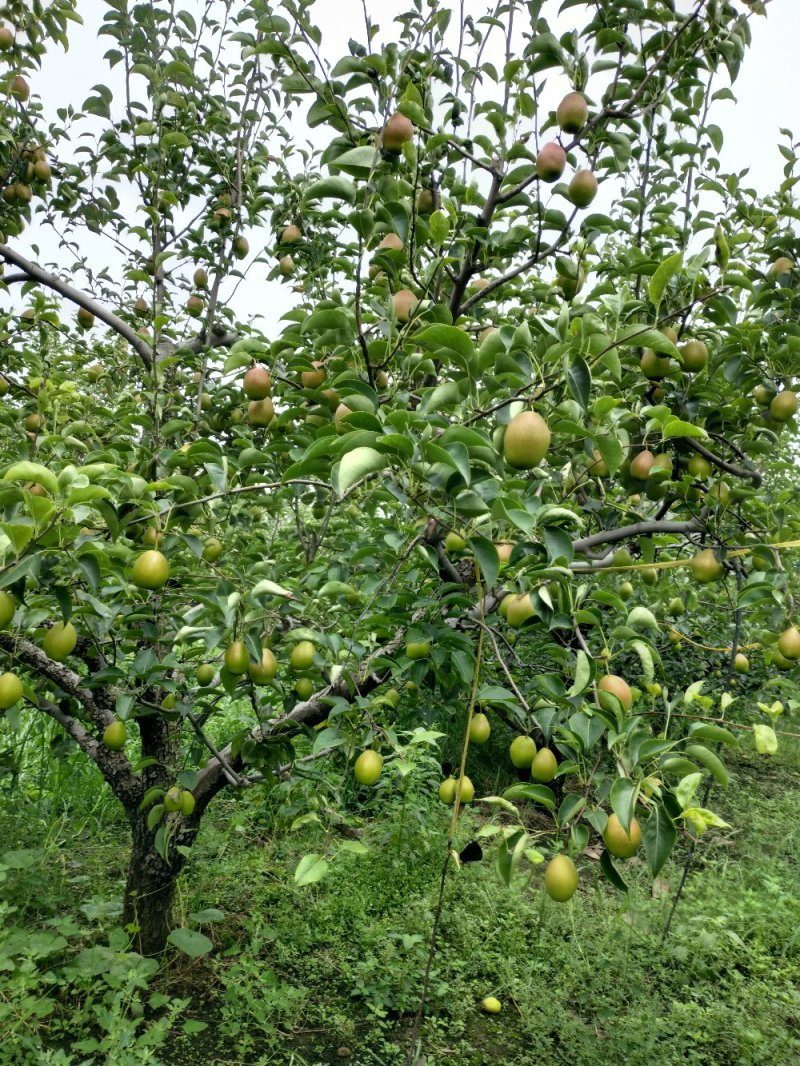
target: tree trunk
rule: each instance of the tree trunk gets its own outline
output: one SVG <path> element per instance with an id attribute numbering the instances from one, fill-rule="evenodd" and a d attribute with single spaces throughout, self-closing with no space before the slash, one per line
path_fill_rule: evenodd
<path id="1" fill-rule="evenodd" d="M 177 880 L 185 860 L 183 856 L 171 846 L 168 851 L 170 861 L 166 862 L 155 848 L 155 832 L 148 829 L 146 816 L 137 812 L 132 819 L 132 849 L 123 905 L 123 922 L 134 929 L 134 948 L 144 956 L 160 955 L 165 949 L 170 928 L 170 921 Z M 183 835 L 182 844 L 191 843 Z"/>

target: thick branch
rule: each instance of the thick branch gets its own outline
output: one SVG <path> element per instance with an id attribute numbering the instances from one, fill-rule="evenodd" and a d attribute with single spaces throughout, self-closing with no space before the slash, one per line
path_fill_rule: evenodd
<path id="1" fill-rule="evenodd" d="M 98 693 L 83 686 L 80 676 L 61 663 L 51 660 L 44 651 L 27 639 L 3 632 L 0 636 L 0 647 L 37 674 L 47 679 L 76 700 L 82 705 L 98 731 L 102 732 L 114 719 L 114 714 L 98 697 Z"/>
<path id="2" fill-rule="evenodd" d="M 759 487 L 763 480 L 760 472 L 754 469 L 736 465 L 725 460 L 709 450 L 694 438 L 685 438 L 688 445 L 709 462 L 720 469 L 738 478 L 752 481 L 755 487 Z"/>
<path id="3" fill-rule="evenodd" d="M 682 534 L 699 531 L 703 527 L 699 519 L 693 519 L 681 522 L 669 521 L 644 521 L 599 532 L 572 542 L 573 550 L 579 553 L 584 553 L 599 545 L 619 542 L 633 537 L 662 534 Z"/>
<path id="4" fill-rule="evenodd" d="M 147 368 L 152 365 L 153 359 L 151 346 L 128 324 L 87 295 L 36 264 L 28 260 L 5 244 L 0 244 L 0 258 L 19 268 L 32 280 L 36 281 L 90 312 L 99 320 L 103 322 L 125 339 L 138 354 Z"/>

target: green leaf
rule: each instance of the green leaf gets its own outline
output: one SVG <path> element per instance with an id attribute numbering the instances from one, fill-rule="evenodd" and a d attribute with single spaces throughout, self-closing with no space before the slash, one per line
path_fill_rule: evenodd
<path id="1" fill-rule="evenodd" d="M 479 564 L 485 588 L 490 590 L 495 584 L 499 574 L 499 559 L 496 547 L 493 542 L 483 537 L 473 537 L 468 541 Z"/>
<path id="2" fill-rule="evenodd" d="M 607 850 L 603 850 L 600 859 L 600 866 L 604 875 L 614 887 L 623 892 L 628 892 L 629 890 L 627 885 L 615 867 L 611 858 Z"/>
<path id="3" fill-rule="evenodd" d="M 650 873 L 654 878 L 661 871 L 673 848 L 677 838 L 677 831 L 671 818 L 662 804 L 654 807 L 643 829 L 643 840 L 646 859 Z"/>
<path id="4" fill-rule="evenodd" d="M 663 439 L 684 438 L 707 438 L 707 433 L 702 427 L 691 424 L 676 418 L 669 418 L 662 428 L 662 433 Z"/>
<path id="5" fill-rule="evenodd" d="M 168 942 L 186 954 L 193 959 L 197 959 L 206 954 L 213 949 L 213 942 L 205 935 L 197 931 L 181 927 L 171 931 L 168 937 Z"/>
<path id="6" fill-rule="evenodd" d="M 333 481 L 339 495 L 343 495 L 349 487 L 368 475 L 382 470 L 390 463 L 387 456 L 370 447 L 359 447 L 347 453 L 334 470 Z"/>
<path id="7" fill-rule="evenodd" d="M 585 411 L 588 408 L 591 396 L 592 376 L 588 365 L 581 355 L 575 355 L 572 360 L 567 370 L 567 381 L 570 391 L 575 399 Z"/>
<path id="8" fill-rule="evenodd" d="M 354 204 L 357 194 L 356 187 L 350 182 L 336 175 L 313 182 L 306 190 L 303 197 L 306 202 L 327 198 L 343 200 Z"/>
<path id="9" fill-rule="evenodd" d="M 700 763 L 723 787 L 727 787 L 729 780 L 728 773 L 723 763 L 715 753 L 703 745 L 697 744 L 691 744 L 685 748 L 685 754 L 690 758 Z"/>
<path id="10" fill-rule="evenodd" d="M 288 590 L 268 579 L 263 579 L 255 585 L 251 591 L 252 596 L 271 595 L 289 598 L 294 598 L 293 594 Z"/>
<path id="11" fill-rule="evenodd" d="M 778 741 L 777 736 L 773 728 L 764 724 L 758 723 L 753 726 L 754 739 L 756 751 L 760 754 L 766 754 L 773 755 L 777 753 L 778 749 Z"/>
<path id="12" fill-rule="evenodd" d="M 377 158 L 375 147 L 363 146 L 348 151 L 327 162 L 330 170 L 341 170 L 357 178 L 365 179 L 372 170 Z"/>
<path id="13" fill-rule="evenodd" d="M 8 468 L 3 476 L 5 481 L 15 481 L 32 482 L 43 487 L 52 495 L 58 495 L 58 480 L 56 475 L 42 465 L 28 461 L 20 461 Z"/>
<path id="14" fill-rule="evenodd" d="M 648 288 L 648 295 L 651 302 L 657 307 L 660 303 L 665 289 L 670 280 L 680 271 L 683 263 L 683 251 L 675 253 L 662 262 L 651 277 Z"/>
<path id="15" fill-rule="evenodd" d="M 305 886 L 320 881 L 327 873 L 330 864 L 320 855 L 314 853 L 303 856 L 294 872 L 294 881 L 299 886 Z"/>
<path id="16" fill-rule="evenodd" d="M 729 730 L 719 725 L 708 723 L 695 722 L 690 727 L 689 732 L 690 738 L 708 741 L 714 743 L 721 743 L 733 747 L 737 747 L 739 743 L 738 737 Z"/>
<path id="17" fill-rule="evenodd" d="M 503 792 L 503 798 L 511 801 L 522 800 L 529 800 L 540 804 L 555 812 L 556 808 L 555 797 L 551 789 L 544 785 L 528 783 L 520 783 L 511 786 Z"/>
<path id="18" fill-rule="evenodd" d="M 592 668 L 591 661 L 585 651 L 578 649 L 576 659 L 575 678 L 572 686 L 568 692 L 568 696 L 575 696 L 582 692 L 587 686 L 591 680 L 592 672 Z"/>
<path id="19" fill-rule="evenodd" d="M 641 326 L 634 326 L 617 337 L 615 343 L 619 346 L 631 346 L 652 348 L 657 353 L 679 359 L 678 348 L 663 334 L 659 330 L 650 328 L 645 329 Z"/>
<path id="20" fill-rule="evenodd" d="M 635 783 L 627 778 L 617 778 L 611 788 L 610 800 L 613 811 L 617 816 L 625 832 L 629 832 L 631 820 L 634 814 L 638 789 Z"/>

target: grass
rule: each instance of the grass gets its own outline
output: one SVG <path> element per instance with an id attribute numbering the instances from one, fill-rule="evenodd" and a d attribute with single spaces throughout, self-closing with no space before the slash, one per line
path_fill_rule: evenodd
<path id="1" fill-rule="evenodd" d="M 282 792 L 222 801 L 204 828 L 181 888 L 180 911 L 188 925 L 204 909 L 217 908 L 223 917 L 203 927 L 215 942 L 215 952 L 194 962 L 179 955 L 158 975 L 127 949 L 116 923 L 126 847 L 124 822 L 96 788 L 83 787 L 77 809 L 33 793 L 0 813 L 0 931 L 0 1027 L 9 1035 L 0 1046 L 0 1064 L 72 1066 L 85 1063 L 238 1066 L 351 1064 L 397 1066 L 405 1062 L 430 932 L 449 813 L 425 789 L 366 800 L 344 796 L 365 827 L 366 855 L 341 850 L 342 838 L 326 822 L 323 802 L 316 821 L 285 831 L 303 805 Z M 554 1066 L 794 1065 L 800 1060 L 800 834 L 796 814 L 800 798 L 800 758 L 787 748 L 777 760 L 740 756 L 728 792 L 714 791 L 713 806 L 732 826 L 705 836 L 667 944 L 658 942 L 683 854 L 667 865 L 656 896 L 643 864 L 627 863 L 628 895 L 619 894 L 600 878 L 596 860 L 581 860 L 581 890 L 567 906 L 544 897 L 538 870 L 531 886 L 505 889 L 487 858 L 448 875 L 438 950 L 434 958 L 423 1038 L 426 1066 L 496 1063 L 531 1066 L 545 1059 Z M 309 851 L 336 856 L 324 881 L 302 888 L 295 886 L 292 872 Z M 482 1015 L 479 1000 L 492 993 L 504 1004 L 499 1016 Z M 478 827 L 480 815 L 465 814 L 464 840 Z"/>

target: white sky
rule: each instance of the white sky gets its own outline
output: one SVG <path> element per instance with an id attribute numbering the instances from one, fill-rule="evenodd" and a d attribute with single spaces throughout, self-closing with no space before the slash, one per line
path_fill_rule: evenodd
<path id="1" fill-rule="evenodd" d="M 800 0 L 772 0 L 767 18 L 752 18 L 753 42 L 734 90 L 739 102 L 718 104 L 712 116 L 726 136 L 720 159 L 723 172 L 749 170 L 749 182 L 762 194 L 775 189 L 782 179 L 783 160 L 778 151 L 779 127 L 788 127 L 800 138 L 800 107 L 797 102 L 796 54 L 800 40 Z M 55 49 L 46 57 L 42 71 L 31 80 L 42 97 L 48 115 L 68 103 L 79 109 L 94 84 L 109 81 L 109 71 L 101 56 L 114 42 L 97 34 L 106 6 L 103 0 L 77 0 L 84 26 L 70 28 L 71 47 L 67 54 Z M 322 32 L 323 54 L 334 61 L 347 52 L 348 38 L 365 39 L 361 0 L 319 0 L 312 10 Z M 288 285 L 265 280 L 263 268 L 256 266 L 237 294 L 237 311 L 246 315 L 247 305 L 270 308 L 267 325 L 271 327 L 294 300 Z M 397 12 L 408 9 L 407 0 L 366 0 L 372 19 L 391 35 L 391 19 Z M 23 252 L 33 242 L 40 242 L 45 260 L 58 258 L 57 245 L 50 234 L 41 232 L 35 222 L 18 243 Z M 486 13 L 489 0 L 466 0 L 466 12 L 476 17 Z M 250 234 L 252 248 L 259 244 L 259 234 Z M 197 0 L 184 0 L 183 6 L 193 10 Z M 260 244 L 271 243 L 271 236 L 266 234 Z M 459 0 L 451 0 L 455 10 Z"/>

